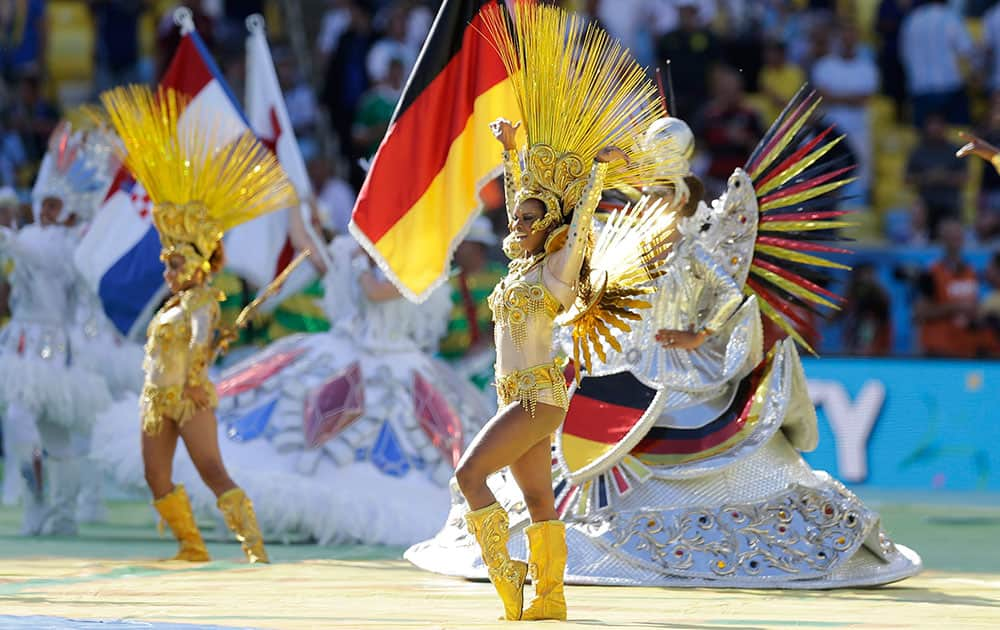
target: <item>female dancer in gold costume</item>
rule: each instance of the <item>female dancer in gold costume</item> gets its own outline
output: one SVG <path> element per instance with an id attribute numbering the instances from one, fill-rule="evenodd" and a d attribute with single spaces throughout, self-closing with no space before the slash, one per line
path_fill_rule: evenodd
<path id="1" fill-rule="evenodd" d="M 596 157 L 588 178 L 587 191 L 573 213 L 565 244 L 557 250 L 552 244 L 555 230 L 565 224 L 546 221 L 546 204 L 534 197 L 523 197 L 514 210 L 506 243 L 523 252 L 511 262 L 509 274 L 498 285 L 489 299 L 495 322 L 497 390 L 501 411 L 483 427 L 467 449 L 456 471 L 456 479 L 472 511 L 467 517 L 471 529 L 477 533 L 497 528 L 491 521 L 507 521 L 507 516 L 486 485 L 487 476 L 508 465 L 522 491 L 534 524 L 528 531 L 529 539 L 541 541 L 540 552 L 550 554 L 545 563 L 536 557 L 540 572 L 544 566 L 547 572 L 536 578 L 536 589 L 542 590 L 541 579 L 548 587 L 521 615 L 521 594 L 528 566 L 508 560 L 505 575 L 492 579 L 504 600 L 507 619 L 565 619 L 565 604 L 561 584 L 566 552 L 563 523 L 557 519 L 551 482 L 551 435 L 564 419 L 568 403 L 566 384 L 559 363 L 553 361 L 552 337 L 555 317 L 574 303 L 594 211 L 598 203 L 608 163 L 614 158 L 629 159 L 620 148 L 606 147 Z M 517 153 L 513 144 L 514 128 L 508 121 L 495 122 L 495 133 L 504 146 L 508 169 L 508 179 Z M 488 541 L 483 547 L 485 562 L 488 546 L 500 541 Z M 489 552 L 506 552 L 505 540 L 502 551 L 498 546 Z"/>
<path id="2" fill-rule="evenodd" d="M 269 562 L 251 501 L 227 474 L 219 449 L 215 413 L 216 391 L 207 371 L 227 337 L 219 326 L 219 302 L 224 296 L 209 286 L 210 276 L 225 264 L 221 238 L 226 230 L 265 213 L 294 205 L 295 195 L 276 159 L 248 132 L 229 143 L 194 125 L 179 125 L 184 105 L 172 90 L 153 94 L 147 89 L 133 86 L 104 93 L 101 99 L 122 142 L 122 160 L 153 200 L 153 220 L 162 244 L 161 259 L 165 265 L 164 278 L 172 295 L 150 322 L 144 367 L 146 376 L 140 402 L 143 431 L 142 448 L 146 479 L 154 498 L 154 505 L 177 539 L 181 548 L 175 559 L 197 562 L 210 560 L 183 486 L 172 483 L 172 465 L 178 438 L 182 439 L 201 477 L 218 498 L 218 506 L 250 562 Z"/>
<path id="3" fill-rule="evenodd" d="M 552 489 L 550 437 L 564 419 L 568 403 L 566 382 L 559 363 L 553 361 L 553 330 L 557 319 L 572 326 L 586 367 L 591 347 L 600 355 L 601 338 L 611 344 L 609 326 L 623 326 L 635 308 L 647 305 L 633 298 L 645 292 L 638 286 L 649 279 L 650 248 L 632 257 L 620 250 L 616 255 L 626 264 L 613 271 L 592 252 L 604 251 L 592 236 L 592 220 L 603 190 L 616 184 L 665 181 L 663 164 L 650 159 L 629 132 L 664 115 L 651 82 L 620 45 L 596 27 L 587 27 L 561 9 L 519 3 L 513 33 L 502 8 L 489 7 L 484 15 L 490 36 L 509 70 L 528 138 L 528 147 L 519 156 L 516 138 L 519 125 L 500 118 L 490 126 L 504 149 L 505 182 L 510 232 L 503 245 L 511 260 L 509 272 L 489 297 L 495 323 L 496 381 L 500 410 L 473 440 L 456 469 L 456 480 L 469 505 L 468 528 L 478 541 L 490 578 L 503 602 L 506 620 L 566 619 L 563 579 L 567 553 L 564 524 L 557 517 Z M 507 549 L 509 518 L 486 484 L 487 477 L 508 465 L 526 501 L 533 524 L 526 529 L 531 564 L 512 560 Z M 524 609 L 523 586 L 530 567 L 535 590 L 533 601 Z M 663 209 L 652 208 L 644 215 L 647 219 Z"/>

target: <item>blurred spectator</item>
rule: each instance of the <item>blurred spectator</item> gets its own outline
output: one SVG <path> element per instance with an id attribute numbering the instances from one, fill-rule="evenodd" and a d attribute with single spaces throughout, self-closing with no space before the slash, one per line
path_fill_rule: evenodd
<path id="1" fill-rule="evenodd" d="M 327 0 L 327 8 L 321 20 L 319 33 L 317 37 L 316 46 L 323 62 L 327 62 L 330 56 L 337 48 L 340 38 L 347 30 L 351 24 L 353 7 L 357 3 L 353 0 Z"/>
<path id="2" fill-rule="evenodd" d="M 910 154 L 906 169 L 907 184 L 917 189 L 926 209 L 930 239 L 936 239 L 938 235 L 938 227 L 945 218 L 958 218 L 961 206 L 961 192 L 968 176 L 966 164 L 955 158 L 956 147 L 948 140 L 948 128 L 941 114 L 933 113 L 926 117 L 922 139 Z"/>
<path id="3" fill-rule="evenodd" d="M 812 69 L 812 81 L 823 98 L 827 117 L 845 133 L 857 161 L 856 182 L 850 185 L 849 194 L 860 197 L 859 201 L 863 203 L 867 200 L 870 177 L 871 148 L 868 107 L 870 98 L 877 92 L 879 83 L 878 71 L 872 60 L 858 54 L 858 32 L 852 24 L 841 24 L 836 51 L 819 60 Z"/>
<path id="4" fill-rule="evenodd" d="M 18 133 L 27 161 L 35 164 L 39 163 L 47 150 L 48 140 L 59 120 L 59 112 L 55 106 L 42 96 L 41 89 L 41 81 L 36 74 L 26 74 L 19 79 L 17 97 L 13 101 L 8 115 L 11 128 Z"/>
<path id="5" fill-rule="evenodd" d="M 597 27 L 607 31 L 607 27 L 603 24 L 599 16 L 602 0 L 580 0 L 575 5 L 575 12 L 585 24 Z M 612 36 L 621 41 L 623 45 L 627 46 L 625 40 L 612 34 Z M 634 28 L 629 28 L 630 34 L 638 27 L 638 23 Z M 634 57 L 636 53 L 630 49 Z"/>
<path id="6" fill-rule="evenodd" d="M 656 3 L 649 0 L 586 0 L 583 4 L 584 14 L 607 31 L 611 35 L 623 43 L 635 56 L 639 63 L 651 66 L 662 63 L 663 59 L 657 59 L 653 47 L 650 29 L 655 18 Z"/>
<path id="7" fill-rule="evenodd" d="M 695 129 L 696 137 L 703 139 L 703 147 L 710 157 L 705 180 L 708 198 L 713 198 L 723 192 L 727 180 L 734 169 L 742 166 L 763 134 L 764 128 L 758 114 L 745 101 L 741 75 L 730 67 L 719 66 L 712 75 L 712 97 L 696 120 Z"/>
<path id="8" fill-rule="evenodd" d="M 405 61 L 401 59 L 390 59 L 386 75 L 362 96 L 356 113 L 352 130 L 352 139 L 359 154 L 368 160 L 373 156 L 385 134 L 399 98 L 406 77 L 404 68 Z"/>
<path id="9" fill-rule="evenodd" d="M 926 207 L 918 195 L 910 204 L 892 208 L 884 212 L 884 231 L 891 244 L 921 247 L 928 245 L 928 233 Z"/>
<path id="10" fill-rule="evenodd" d="M 658 41 L 657 48 L 658 61 L 662 64 L 669 60 L 675 92 L 676 103 L 672 103 L 672 115 L 682 117 L 691 116 L 702 104 L 706 99 L 705 80 L 720 57 L 719 43 L 713 32 L 704 26 L 699 18 L 699 2 L 680 0 L 677 4 L 678 27 L 662 36 Z"/>
<path id="11" fill-rule="evenodd" d="M 26 73 L 39 74 L 43 71 L 44 55 L 47 42 L 47 25 L 45 15 L 45 0 L 0 0 L 0 68 L 5 79 L 9 81 Z"/>
<path id="12" fill-rule="evenodd" d="M 974 46 L 969 33 L 959 14 L 947 4 L 947 0 L 926 0 L 903 19 L 900 35 L 900 54 L 907 78 L 908 91 L 913 109 L 913 122 L 918 128 L 922 128 L 926 117 L 933 111 L 941 112 L 949 123 L 957 125 L 966 125 L 970 122 L 968 99 L 959 63 L 970 60 Z"/>
<path id="13" fill-rule="evenodd" d="M 987 88 L 994 93 L 1000 89 L 1000 2 L 991 7 L 983 16 L 983 45 L 985 56 L 987 78 L 986 83 Z"/>
<path id="14" fill-rule="evenodd" d="M 184 5 L 192 11 L 194 26 L 207 48 L 212 51 L 215 47 L 215 21 L 207 11 L 203 9 L 203 0 L 186 0 L 173 6 L 162 14 L 157 27 L 156 54 L 156 74 L 157 80 L 164 74 L 181 40 L 180 28 L 174 23 L 174 11 Z"/>
<path id="15" fill-rule="evenodd" d="M 456 250 L 454 260 L 458 272 L 451 278 L 453 308 L 446 335 L 440 343 L 440 354 L 447 359 L 457 359 L 477 350 L 488 347 L 493 343 L 492 317 L 488 303 L 488 297 L 505 273 L 505 266 L 490 261 L 490 250 L 497 248 L 498 240 L 494 233 L 489 219 L 480 215 L 474 220 L 470 231 Z"/>
<path id="16" fill-rule="evenodd" d="M 791 4 L 796 7 L 814 14 L 818 14 L 827 17 L 832 16 L 836 10 L 838 5 L 838 0 L 791 0 Z"/>
<path id="17" fill-rule="evenodd" d="M 805 75 L 801 68 L 788 60 L 786 52 L 787 48 L 784 42 L 776 40 L 768 40 L 765 44 L 763 57 L 764 63 L 759 80 L 760 92 L 767 98 L 767 107 L 766 116 L 768 120 L 774 120 L 785 106 L 805 82 Z"/>
<path id="18" fill-rule="evenodd" d="M 326 160 L 317 158 L 309 161 L 308 168 L 311 180 L 319 202 L 321 213 L 320 219 L 324 228 L 340 234 L 346 234 L 351 217 L 356 198 L 355 192 L 344 178 L 340 177 Z"/>
<path id="19" fill-rule="evenodd" d="M 738 69 L 743 75 L 746 88 L 752 92 L 759 92 L 759 77 L 763 62 L 762 39 L 759 29 L 759 17 L 754 5 L 759 3 L 743 0 L 718 0 L 717 5 L 717 16 L 713 22 L 717 32 L 720 36 L 722 62 Z"/>
<path id="20" fill-rule="evenodd" d="M 1000 175 L 991 164 L 984 164 L 977 201 L 977 215 L 975 225 L 978 240 L 985 241 L 1000 236 Z M 984 127 L 976 131 L 976 135 L 992 145 L 1000 145 L 1000 91 L 992 96 Z"/>
<path id="21" fill-rule="evenodd" d="M 816 62 L 830 54 L 832 50 L 833 21 L 824 16 L 812 18 L 808 23 L 807 32 L 807 46 L 804 57 L 800 63 L 807 75 L 811 75 L 812 69 Z"/>
<path id="22" fill-rule="evenodd" d="M 875 27 L 879 39 L 878 46 L 878 62 L 882 80 L 882 91 L 893 99 L 896 105 L 897 120 L 903 114 L 906 95 L 906 86 L 904 69 L 900 57 L 899 35 L 903 20 L 913 6 L 913 0 L 880 0 Z"/>
<path id="23" fill-rule="evenodd" d="M 795 10 L 787 0 L 764 0 L 761 4 L 761 28 L 764 36 L 774 41 L 783 42 L 787 47 L 788 59 L 793 63 L 802 67 L 808 54 L 810 25 L 807 15 L 800 11 Z"/>
<path id="24" fill-rule="evenodd" d="M 866 356 L 883 356 L 889 354 L 892 346 L 891 300 L 887 291 L 878 280 L 875 265 L 866 262 L 855 266 L 845 293 L 846 305 L 840 315 L 844 322 L 844 338 L 845 350 L 850 354 Z"/>
<path id="25" fill-rule="evenodd" d="M 364 173 L 357 164 L 357 155 L 351 142 L 351 129 L 358 103 L 368 87 L 369 81 L 365 69 L 365 60 L 373 40 L 370 17 L 366 10 L 355 4 L 349 4 L 351 20 L 349 26 L 340 37 L 337 47 L 327 64 L 323 88 L 322 98 L 340 142 L 341 150 L 350 163 L 351 171 L 351 180 L 359 186 L 364 177 Z"/>
<path id="26" fill-rule="evenodd" d="M 414 53 L 418 55 L 423 46 L 432 25 L 436 14 L 427 6 L 428 2 L 417 0 L 408 0 L 408 6 L 406 22 L 406 33 L 405 40 L 407 44 Z"/>
<path id="27" fill-rule="evenodd" d="M 994 340 L 1000 338 L 1000 250 L 993 253 L 986 269 L 984 276 L 990 290 L 980 305 L 979 314 L 980 320 L 993 336 Z M 994 347 L 994 356 L 996 348 Z"/>
<path id="28" fill-rule="evenodd" d="M 24 145 L 18 133 L 9 128 L 7 120 L 10 113 L 6 112 L 0 122 L 0 185 L 7 186 L 17 186 L 19 182 L 19 172 L 21 168 L 27 161 Z"/>
<path id="29" fill-rule="evenodd" d="M 685 5 L 694 7 L 696 11 L 695 17 L 698 27 L 709 27 L 715 19 L 718 2 L 714 0 L 644 0 L 645 9 L 640 9 L 644 19 L 649 19 L 653 37 L 660 37 L 672 31 L 679 29 L 684 18 L 681 15 Z"/>
<path id="30" fill-rule="evenodd" d="M 318 114 L 317 104 L 313 88 L 300 73 L 294 56 L 287 50 L 275 49 L 274 54 L 276 70 L 293 130 L 300 142 L 308 138 L 314 132 Z"/>
<path id="31" fill-rule="evenodd" d="M 0 227 L 13 229 L 17 229 L 18 225 L 19 205 L 20 203 L 15 190 L 9 186 L 5 186 L 0 189 Z"/>
<path id="32" fill-rule="evenodd" d="M 919 336 L 923 354 L 927 356 L 946 357 L 975 357 L 979 355 L 987 340 L 977 322 L 979 283 L 975 271 L 963 258 L 964 228 L 958 221 L 947 219 L 940 224 L 941 241 L 944 247 L 944 257 L 929 268 L 922 276 L 920 282 L 920 294 L 915 305 L 914 316 L 920 328 Z"/>
<path id="33" fill-rule="evenodd" d="M 404 8 L 400 6 L 393 9 L 389 18 L 385 34 L 372 45 L 366 60 L 366 68 L 370 81 L 377 83 L 386 80 L 389 73 L 391 64 L 395 61 L 401 64 L 403 80 L 408 76 L 415 62 L 419 49 L 414 47 L 407 39 L 408 14 Z"/>
<path id="34" fill-rule="evenodd" d="M 139 19 L 150 3 L 146 0 L 87 0 L 96 27 L 95 40 L 95 92 L 100 92 L 122 84 L 139 82 L 139 38 L 138 25 Z"/>

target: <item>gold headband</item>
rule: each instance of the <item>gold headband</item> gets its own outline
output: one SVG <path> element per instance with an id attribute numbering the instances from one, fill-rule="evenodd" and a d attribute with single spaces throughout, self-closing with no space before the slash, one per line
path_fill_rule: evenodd
<path id="1" fill-rule="evenodd" d="M 545 216 L 533 226 L 533 231 L 544 231 L 564 223 L 571 215 L 582 195 L 589 173 L 583 160 L 579 155 L 572 153 L 559 153 L 551 146 L 539 143 L 531 146 L 525 151 L 524 160 L 525 165 L 516 199 L 516 205 L 527 199 L 537 199 L 545 206 Z"/>

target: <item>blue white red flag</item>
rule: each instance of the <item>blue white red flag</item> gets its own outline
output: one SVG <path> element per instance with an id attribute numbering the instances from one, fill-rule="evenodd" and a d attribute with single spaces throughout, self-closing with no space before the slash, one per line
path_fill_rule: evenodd
<path id="1" fill-rule="evenodd" d="M 124 335 L 142 337 L 145 323 L 165 294 L 159 240 L 152 223 L 148 199 L 126 171 L 122 171 L 75 253 L 76 264 L 87 281 L 97 293 L 109 318 Z M 188 27 L 159 85 L 178 91 L 191 100 L 179 123 L 214 130 L 213 139 L 225 144 L 250 129 L 250 125 L 216 64 L 196 31 Z M 266 232 L 270 237 L 268 242 L 242 238 L 240 227 L 226 237 L 228 267 L 254 284 L 263 285 L 275 277 L 283 267 L 279 259 L 290 254 L 284 251 L 288 236 L 286 213 L 276 213 L 280 218 L 261 217 L 269 222 Z M 251 227 L 254 234 L 260 231 Z"/>

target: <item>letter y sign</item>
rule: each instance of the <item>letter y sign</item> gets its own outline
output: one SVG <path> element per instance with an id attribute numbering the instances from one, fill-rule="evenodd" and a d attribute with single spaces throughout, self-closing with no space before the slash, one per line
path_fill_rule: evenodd
<path id="1" fill-rule="evenodd" d="M 837 381 L 825 380 L 809 380 L 808 385 L 810 397 L 814 405 L 822 407 L 834 433 L 838 470 L 838 475 L 846 481 L 855 482 L 864 482 L 868 477 L 867 461 L 867 441 L 884 403 L 886 391 L 883 383 L 876 380 L 865 381 L 853 405 L 844 386 Z"/>

